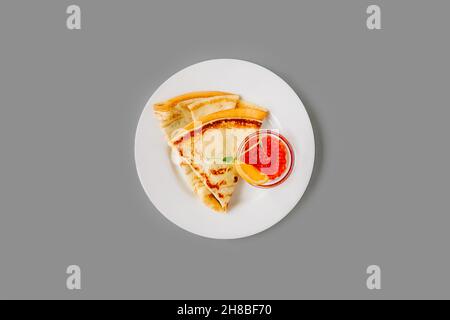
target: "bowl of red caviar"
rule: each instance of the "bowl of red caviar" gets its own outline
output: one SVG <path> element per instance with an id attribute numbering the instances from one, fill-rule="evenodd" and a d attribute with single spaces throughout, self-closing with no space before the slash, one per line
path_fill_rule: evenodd
<path id="1" fill-rule="evenodd" d="M 236 158 L 236 168 L 241 177 L 252 185 L 262 188 L 271 188 L 279 185 L 288 179 L 293 169 L 294 163 L 294 152 L 292 146 L 286 138 L 276 130 L 266 129 L 262 129 L 253 133 L 246 137 L 239 147 Z"/>

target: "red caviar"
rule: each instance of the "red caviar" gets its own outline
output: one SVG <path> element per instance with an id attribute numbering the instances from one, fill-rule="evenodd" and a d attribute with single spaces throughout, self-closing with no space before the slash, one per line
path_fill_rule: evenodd
<path id="1" fill-rule="evenodd" d="M 255 136 L 250 138 L 246 143 L 245 147 L 244 162 L 252 165 L 259 171 L 267 175 L 270 180 L 278 179 L 287 169 L 287 150 L 285 144 L 278 138 L 268 135 L 264 135 L 262 136 Z"/>

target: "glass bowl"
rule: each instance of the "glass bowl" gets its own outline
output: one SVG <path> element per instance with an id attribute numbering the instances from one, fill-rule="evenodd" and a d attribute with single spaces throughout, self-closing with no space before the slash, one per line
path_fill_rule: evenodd
<path id="1" fill-rule="evenodd" d="M 255 147 L 257 143 L 259 144 L 262 138 L 268 136 L 272 141 L 277 140 L 281 146 L 282 144 L 286 152 L 286 167 L 282 173 L 278 176 L 273 179 L 271 179 L 265 183 L 260 185 L 255 185 L 256 187 L 263 188 L 272 188 L 279 185 L 285 181 L 289 177 L 292 172 L 294 165 L 295 160 L 294 153 L 292 146 L 285 137 L 276 130 L 266 129 L 261 129 L 247 136 L 244 140 L 239 146 L 236 158 L 239 161 L 245 162 L 245 154 Z"/>

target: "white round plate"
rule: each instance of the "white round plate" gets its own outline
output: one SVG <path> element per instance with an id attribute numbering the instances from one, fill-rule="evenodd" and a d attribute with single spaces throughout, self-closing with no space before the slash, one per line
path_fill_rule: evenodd
<path id="1" fill-rule="evenodd" d="M 263 231 L 274 225 L 287 215 L 301 198 L 309 182 L 313 168 L 315 152 L 314 136 L 309 117 L 300 99 L 289 85 L 277 75 L 265 68 L 246 61 L 230 59 L 216 59 L 195 64 L 180 71 L 163 83 L 150 98 L 139 120 L 135 141 L 135 158 L 138 174 L 143 187 L 151 201 L 164 216 L 178 226 L 190 232 L 205 237 L 219 239 L 232 239 L 250 236 Z M 281 185 L 271 189 L 262 189 L 253 187 L 241 180 L 235 191 L 227 214 L 217 213 L 204 206 L 188 187 L 180 174 L 179 170 L 171 161 L 169 148 L 158 123 L 153 114 L 153 104 L 187 92 L 208 90 L 231 92 L 238 94 L 244 99 L 270 109 L 270 115 L 265 122 L 264 128 L 278 129 L 292 144 L 295 154 L 295 165 L 290 177 Z"/>

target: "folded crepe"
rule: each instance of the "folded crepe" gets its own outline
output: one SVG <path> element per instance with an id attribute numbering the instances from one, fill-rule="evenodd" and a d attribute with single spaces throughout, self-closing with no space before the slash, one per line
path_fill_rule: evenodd
<path id="1" fill-rule="evenodd" d="M 220 204 L 222 211 L 226 211 L 229 204 L 236 185 L 239 179 L 234 164 L 238 147 L 248 135 L 254 132 L 260 128 L 264 119 L 267 115 L 267 111 L 260 108 L 247 108 L 244 104 L 239 108 L 224 110 L 206 115 L 187 125 L 172 138 L 171 143 L 178 151 L 181 158 L 183 158 L 204 185 Z"/>
<path id="2" fill-rule="evenodd" d="M 181 167 L 189 186 L 205 205 L 218 212 L 226 212 L 238 178 L 233 162 L 238 147 L 245 137 L 259 128 L 267 114 L 267 110 L 253 104 L 240 100 L 238 95 L 217 91 L 205 91 L 188 93 L 154 105 L 154 112 L 162 127 L 170 146 L 178 156 L 178 163 Z"/>
<path id="3" fill-rule="evenodd" d="M 226 97 L 231 96 L 232 101 L 236 96 L 225 92 L 215 91 L 206 91 L 204 92 L 193 92 L 178 96 L 161 103 L 157 103 L 153 106 L 155 115 L 159 122 L 168 142 L 177 131 L 193 121 L 191 110 L 187 107 L 192 103 L 200 101 L 206 104 L 200 108 L 204 110 L 209 106 L 205 103 L 208 98 L 221 97 L 225 98 L 222 105 L 215 100 L 213 100 L 217 109 L 233 108 L 236 107 L 236 101 L 233 106 Z M 193 191 L 201 200 L 208 207 L 216 211 L 223 211 L 222 207 L 215 197 L 193 171 L 184 159 L 180 158 L 177 161 L 180 166 L 188 184 Z"/>
<path id="4" fill-rule="evenodd" d="M 188 107 L 189 104 L 207 98 L 212 98 L 218 96 L 225 96 L 230 95 L 229 93 L 217 91 L 206 91 L 204 92 L 194 92 L 181 95 L 173 98 L 161 103 L 156 103 L 153 107 L 156 118 L 158 119 L 167 139 L 170 140 L 176 130 L 182 128 L 194 120 Z"/>
<path id="5" fill-rule="evenodd" d="M 193 120 L 200 120 L 204 116 L 217 112 L 236 108 L 239 99 L 239 95 L 221 95 L 208 98 L 202 98 L 189 101 L 188 100 L 186 104 L 191 113 Z"/>

